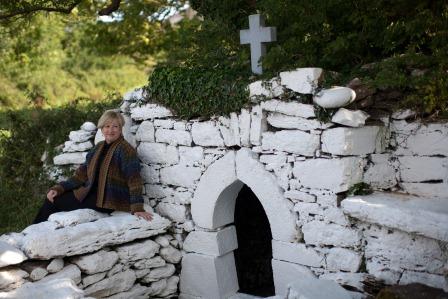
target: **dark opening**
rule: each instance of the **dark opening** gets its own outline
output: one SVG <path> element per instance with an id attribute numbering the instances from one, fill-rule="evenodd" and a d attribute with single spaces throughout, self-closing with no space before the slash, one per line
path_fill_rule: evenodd
<path id="1" fill-rule="evenodd" d="M 238 249 L 234 252 L 239 285 L 239 292 L 259 296 L 274 296 L 275 292 L 271 262 L 272 258 L 272 236 L 269 223 L 263 207 L 255 195 L 250 188 L 244 185 L 237 197 L 235 211 L 235 224 L 237 233 L 238 245 Z"/>

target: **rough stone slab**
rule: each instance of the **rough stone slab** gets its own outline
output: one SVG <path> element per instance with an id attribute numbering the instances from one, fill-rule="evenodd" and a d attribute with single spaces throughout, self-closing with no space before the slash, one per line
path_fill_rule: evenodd
<path id="1" fill-rule="evenodd" d="M 123 292 L 118 293 L 113 295 L 109 297 L 106 298 L 110 299 L 147 299 L 150 294 L 151 290 L 149 287 L 143 286 L 139 284 L 135 284 L 130 290 Z"/>
<path id="2" fill-rule="evenodd" d="M 4 290 L 8 291 L 16 288 L 23 284 L 25 282 L 24 278 L 30 277 L 28 273 L 18 268 L 13 267 L 9 267 L 7 268 L 0 269 L 0 290 Z"/>
<path id="3" fill-rule="evenodd" d="M 87 154 L 86 152 L 77 152 L 75 153 L 65 153 L 58 155 L 53 158 L 53 163 L 56 165 L 78 164 L 81 164 L 85 162 Z"/>
<path id="4" fill-rule="evenodd" d="M 86 276 L 82 278 L 82 284 L 83 288 L 85 288 L 90 285 L 99 281 L 106 277 L 107 272 L 101 272 L 103 273 L 98 273 L 91 275 Z"/>
<path id="5" fill-rule="evenodd" d="M 146 93 L 144 88 L 137 88 L 127 92 L 123 95 L 123 100 L 129 102 L 134 102 L 141 99 L 144 99 Z"/>
<path id="6" fill-rule="evenodd" d="M 137 141 L 148 142 L 155 142 L 155 132 L 154 125 L 152 121 L 143 121 L 139 126 L 137 130 L 135 138 Z"/>
<path id="7" fill-rule="evenodd" d="M 340 108 L 333 116 L 331 120 L 334 123 L 336 123 L 351 127 L 360 127 L 364 126 L 366 120 L 369 116 L 368 114 L 363 111 L 359 110 L 354 111 L 343 108 Z"/>
<path id="8" fill-rule="evenodd" d="M 315 276 L 310 269 L 306 267 L 301 265 L 283 261 L 272 259 L 272 265 L 274 282 L 276 295 L 285 296 L 287 295 L 289 286 L 293 281 L 306 279 L 307 278 L 312 278 Z"/>
<path id="9" fill-rule="evenodd" d="M 18 264 L 26 260 L 27 260 L 27 258 L 22 251 L 21 251 L 15 247 L 3 241 L 0 241 L 0 268 L 10 265 Z"/>
<path id="10" fill-rule="evenodd" d="M 312 267 L 321 267 L 324 259 L 324 256 L 319 253 L 312 248 L 307 246 L 302 243 L 289 243 L 280 241 L 272 240 L 272 245 L 273 257 L 274 259 Z"/>
<path id="11" fill-rule="evenodd" d="M 181 146 L 177 149 L 179 150 L 180 159 L 179 164 L 189 166 L 198 165 L 198 164 L 204 157 L 204 150 L 202 147 L 198 146 L 192 147 Z"/>
<path id="12" fill-rule="evenodd" d="M 132 119 L 137 120 L 143 120 L 169 117 L 173 115 L 171 111 L 164 107 L 157 104 L 149 103 L 142 106 L 138 106 L 134 107 L 131 108 L 131 115 Z"/>
<path id="13" fill-rule="evenodd" d="M 72 259 L 71 262 L 77 265 L 84 273 L 89 274 L 93 274 L 110 270 L 115 264 L 118 260 L 118 254 L 113 251 L 109 251 L 101 250 L 97 252 L 92 254 L 77 257 Z"/>
<path id="14" fill-rule="evenodd" d="M 127 213 L 122 214 L 110 217 L 103 218 L 93 222 L 80 224 L 76 226 L 57 229 L 54 227 L 49 227 L 43 223 L 33 225 L 28 228 L 33 227 L 33 233 L 27 234 L 23 237 L 22 250 L 28 257 L 38 259 L 49 259 L 55 257 L 62 257 L 82 254 L 96 251 L 106 246 L 120 244 L 130 242 L 136 239 L 146 238 L 164 232 L 170 224 L 168 220 L 163 218 L 156 214 L 153 215 L 153 220 L 149 222 Z M 70 243 L 65 241 L 70 239 Z"/>
<path id="15" fill-rule="evenodd" d="M 238 117 L 233 111 L 231 114 L 230 112 L 230 118 L 226 117 L 219 117 L 218 122 L 219 120 L 219 128 L 224 141 L 225 146 L 239 146 L 240 144 L 239 128 Z"/>
<path id="16" fill-rule="evenodd" d="M 49 275 L 48 275 L 40 280 L 40 282 L 46 282 L 51 281 L 57 279 L 67 278 L 70 279 L 78 285 L 81 281 L 81 272 L 79 268 L 75 265 L 71 264 L 62 269 L 62 270 L 56 273 Z"/>
<path id="17" fill-rule="evenodd" d="M 49 273 L 54 273 L 59 271 L 63 269 L 64 265 L 64 260 L 61 258 L 55 258 L 57 259 L 53 259 L 48 265 L 47 268 L 46 268 Z"/>
<path id="18" fill-rule="evenodd" d="M 199 167 L 192 167 L 181 165 L 175 165 L 160 169 L 160 179 L 161 183 L 168 185 L 188 187 L 193 187 L 196 185 L 196 181 L 201 177 L 202 172 Z"/>
<path id="19" fill-rule="evenodd" d="M 142 282 L 147 283 L 157 281 L 172 276 L 175 272 L 175 266 L 172 264 L 167 264 L 164 266 L 151 269 L 150 273 L 141 279 Z"/>
<path id="20" fill-rule="evenodd" d="M 284 193 L 285 197 L 294 201 L 309 202 L 309 203 L 316 202 L 316 196 L 302 191 L 296 190 L 289 190 Z"/>
<path id="21" fill-rule="evenodd" d="M 251 117 L 249 111 L 246 109 L 241 109 L 241 113 L 238 117 L 239 124 L 239 128 L 240 142 L 242 146 L 249 146 L 250 144 L 250 133 Z"/>
<path id="22" fill-rule="evenodd" d="M 361 237 L 361 233 L 353 229 L 345 227 L 335 224 L 327 224 L 321 221 L 312 221 L 307 223 L 302 226 L 302 230 L 304 234 L 305 243 L 309 244 L 318 245 L 330 245 L 342 247 L 354 247 L 360 245 Z"/>
<path id="23" fill-rule="evenodd" d="M 178 289 L 178 285 L 179 281 L 180 280 L 178 276 L 172 276 L 167 279 L 167 283 L 165 288 L 159 293 L 158 292 L 158 296 L 163 297 L 169 296 L 170 295 L 176 293 Z"/>
<path id="24" fill-rule="evenodd" d="M 149 166 L 145 164 L 142 164 L 141 167 L 141 175 L 145 183 L 153 184 L 160 183 L 160 175 L 159 166 L 157 165 L 158 166 L 151 165 Z"/>
<path id="25" fill-rule="evenodd" d="M 140 241 L 129 244 L 126 244 L 116 248 L 120 261 L 130 262 L 128 261 L 135 261 L 143 259 L 147 259 L 152 257 L 159 252 L 160 246 L 155 242 L 151 240 L 143 240 L 145 241 Z"/>
<path id="26" fill-rule="evenodd" d="M 233 252 L 229 252 L 228 254 L 218 257 L 193 253 L 189 253 L 185 255 L 182 261 L 181 279 L 180 286 L 180 292 L 182 293 L 204 298 L 226 298 L 236 293 L 238 289 L 238 283 Z"/>
<path id="27" fill-rule="evenodd" d="M 364 273 L 357 273 L 341 272 L 338 272 L 334 273 L 325 273 L 318 278 L 326 280 L 332 280 L 336 282 L 340 285 L 349 286 L 353 287 L 359 290 L 359 291 L 363 291 L 364 289 L 364 281 L 369 279 L 370 278 L 368 274 Z"/>
<path id="28" fill-rule="evenodd" d="M 262 102 L 261 105 L 262 109 L 272 112 L 277 112 L 286 115 L 299 117 L 304 118 L 315 118 L 314 106 L 309 104 L 303 104 L 295 101 L 287 102 L 273 99 L 271 100 Z"/>
<path id="29" fill-rule="evenodd" d="M 279 83 L 279 79 L 277 78 L 273 78 L 273 79 L 266 81 L 261 80 L 250 83 L 248 87 L 249 91 L 249 94 L 250 98 L 255 98 L 259 96 L 270 98 L 279 96 L 284 93 L 283 88 Z"/>
<path id="30" fill-rule="evenodd" d="M 89 140 L 94 134 L 94 132 L 81 130 L 76 130 L 78 131 L 71 131 L 69 134 L 69 139 L 74 142 L 79 143 L 85 142 Z"/>
<path id="31" fill-rule="evenodd" d="M 344 214 L 342 209 L 337 207 L 331 206 L 324 209 L 323 213 L 324 221 L 327 223 L 335 223 L 344 226 L 350 226 L 350 221 L 349 221 L 347 216 Z"/>
<path id="32" fill-rule="evenodd" d="M 64 144 L 63 152 L 83 152 L 93 148 L 93 143 L 90 141 L 88 141 L 80 143 L 74 142 L 70 140 L 68 142 L 67 140 Z"/>
<path id="33" fill-rule="evenodd" d="M 166 288 L 167 284 L 167 279 L 161 279 L 161 280 L 153 282 L 150 285 L 150 291 L 149 295 L 152 296 L 158 295 Z"/>
<path id="34" fill-rule="evenodd" d="M 156 207 L 156 211 L 161 215 L 168 218 L 169 219 L 174 222 L 180 223 L 184 223 L 187 219 L 187 210 L 185 206 L 184 205 L 180 205 L 168 203 L 160 202 Z"/>
<path id="35" fill-rule="evenodd" d="M 371 154 L 370 158 L 373 164 L 366 171 L 363 176 L 363 181 L 368 184 L 375 189 L 388 189 L 394 187 L 397 183 L 397 175 L 395 169 L 389 161 L 390 157 L 390 154 Z"/>
<path id="36" fill-rule="evenodd" d="M 176 264 L 180 262 L 182 258 L 182 253 L 177 249 L 171 246 L 167 246 L 169 247 L 163 247 L 160 251 L 159 253 L 161 257 L 169 263 Z"/>
<path id="37" fill-rule="evenodd" d="M 355 91 L 347 87 L 342 87 L 336 86 L 328 89 L 323 89 L 313 96 L 313 102 L 318 105 L 324 108 L 330 108 L 330 109 L 342 107 L 347 105 L 356 99 L 356 95 Z"/>
<path id="38" fill-rule="evenodd" d="M 156 143 L 141 142 L 137 149 L 138 156 L 144 163 L 151 164 L 165 164 L 170 165 L 178 163 L 179 159 L 178 151 L 176 147 L 168 145 Z"/>
<path id="39" fill-rule="evenodd" d="M 281 85 L 283 85 L 287 88 L 299 93 L 308 94 L 312 94 L 317 87 L 322 75 L 323 71 L 321 68 L 299 68 L 293 71 L 282 72 L 280 73 Z"/>
<path id="40" fill-rule="evenodd" d="M 196 145 L 205 146 L 216 146 L 214 147 L 224 146 L 224 141 L 221 135 L 218 127 L 214 121 L 207 121 L 205 122 L 197 122 L 193 123 L 191 132 L 192 134 L 193 141 Z"/>
<path id="41" fill-rule="evenodd" d="M 160 128 L 168 129 L 172 129 L 174 126 L 175 120 L 171 119 L 155 119 L 154 122 L 154 126 Z"/>
<path id="42" fill-rule="evenodd" d="M 159 256 L 156 256 L 152 258 L 147 258 L 139 260 L 138 261 L 134 263 L 133 267 L 140 270 L 147 269 L 155 268 L 165 266 L 166 262 L 163 258 Z"/>
<path id="43" fill-rule="evenodd" d="M 378 192 L 371 195 L 350 197 L 345 199 L 342 203 L 342 207 L 345 213 L 362 221 L 381 225 L 402 230 L 410 233 L 414 233 L 446 242 L 448 241 L 448 200 L 421 198 L 405 195 L 390 193 L 380 193 Z"/>
<path id="44" fill-rule="evenodd" d="M 179 130 L 163 129 L 157 129 L 155 133 L 155 138 L 156 142 L 161 143 L 166 143 L 174 146 L 179 145 L 191 146 L 192 142 L 192 138 L 189 132 Z"/>
<path id="45" fill-rule="evenodd" d="M 326 130 L 322 134 L 322 151 L 328 153 L 335 155 L 363 155 L 375 152 L 378 138 L 381 138 L 380 127 L 376 126 L 368 126 L 360 128 L 344 128 L 340 127 Z"/>
<path id="46" fill-rule="evenodd" d="M 448 292 L 448 283 L 446 279 L 447 278 L 442 275 L 437 275 L 426 273 L 410 271 L 404 271 L 402 276 L 399 282 L 400 285 L 404 285 L 412 283 L 421 283 L 437 288 L 442 289 L 446 292 Z"/>
<path id="47" fill-rule="evenodd" d="M 9 299 L 45 298 L 46 299 L 59 299 L 63 298 L 72 299 L 78 299 L 85 298 L 82 290 L 78 288 L 72 280 L 68 279 L 59 279 L 45 282 L 40 281 L 35 283 L 27 283 L 23 285 L 19 288 L 13 291 L 5 293 L 0 291 L 0 298 Z"/>
<path id="48" fill-rule="evenodd" d="M 257 106 L 253 106 L 250 115 L 251 115 L 250 136 L 250 143 L 253 145 L 261 145 L 261 139 L 262 133 L 266 131 L 267 129 L 267 125 L 266 116 L 262 109 L 260 105 L 255 105 Z"/>
<path id="49" fill-rule="evenodd" d="M 308 215 L 323 215 L 324 211 L 322 207 L 316 203 L 298 202 L 294 204 L 294 211 L 298 212 L 301 219 L 304 215 L 310 216 Z"/>
<path id="50" fill-rule="evenodd" d="M 135 282 L 136 278 L 134 271 L 128 270 L 123 272 L 119 273 L 100 281 L 88 287 L 84 290 L 85 294 L 96 298 L 100 298 L 105 297 L 131 289 Z"/>
<path id="51" fill-rule="evenodd" d="M 448 182 L 444 182 L 442 183 L 398 183 L 403 190 L 403 191 L 410 194 L 419 196 L 423 197 L 436 198 L 446 199 L 448 192 Z"/>
<path id="52" fill-rule="evenodd" d="M 269 113 L 267 117 L 267 122 L 272 126 L 277 128 L 286 129 L 296 129 L 304 131 L 307 131 L 319 129 L 326 129 L 332 126 L 332 123 L 324 123 L 315 119 L 308 119 L 300 117 L 291 116 L 285 115 L 278 113 Z"/>
<path id="53" fill-rule="evenodd" d="M 108 217 L 108 214 L 99 212 L 91 209 L 80 209 L 69 212 L 60 212 L 50 215 L 48 221 L 55 223 L 58 228 L 78 225 L 83 223 L 92 222 L 102 218 Z"/>
<path id="54" fill-rule="evenodd" d="M 362 181 L 362 177 L 364 165 L 365 162 L 360 158 L 356 157 L 346 157 L 339 159 L 315 159 L 296 162 L 294 163 L 293 172 L 294 175 L 304 187 L 316 189 L 327 189 L 337 193 L 348 190 L 350 186 L 351 186 Z"/>
<path id="55" fill-rule="evenodd" d="M 186 238 L 183 245 L 183 249 L 187 252 L 193 252 L 208 255 L 217 256 L 221 256 L 229 252 L 234 250 L 238 247 L 237 242 L 236 231 L 235 226 L 230 226 L 216 232 L 196 231 L 191 232 Z"/>
<path id="56" fill-rule="evenodd" d="M 448 178 L 448 158 L 434 157 L 402 156 L 404 157 L 398 157 L 400 176 L 401 182 L 419 182 L 435 180 L 444 180 Z"/>
<path id="57" fill-rule="evenodd" d="M 377 258 L 366 260 L 366 267 L 368 274 L 379 280 L 383 281 L 387 284 L 392 285 L 397 284 L 402 274 L 401 271 L 396 270 L 392 269 L 387 265 L 388 261 L 386 259 L 385 263 L 380 262 L 381 257 Z"/>
<path id="58" fill-rule="evenodd" d="M 297 154 L 307 156 L 313 156 L 316 150 L 318 150 L 320 146 L 320 139 L 319 135 L 311 134 L 298 130 L 284 130 L 276 132 L 267 132 L 263 133 L 262 140 L 262 150 L 274 150 Z"/>
<path id="59" fill-rule="evenodd" d="M 352 250 L 341 248 L 334 247 L 330 249 L 326 257 L 327 270 L 340 271 L 357 272 L 361 264 L 361 254 Z"/>
<path id="60" fill-rule="evenodd" d="M 338 284 L 336 282 L 329 280 L 318 279 L 312 278 L 303 278 L 305 279 L 296 280 L 290 284 L 288 298 L 313 299 L 353 299 L 352 295 Z"/>
<path id="61" fill-rule="evenodd" d="M 45 268 L 37 267 L 31 271 L 30 276 L 29 276 L 31 280 L 36 281 L 40 280 L 48 274 L 48 272 Z"/>

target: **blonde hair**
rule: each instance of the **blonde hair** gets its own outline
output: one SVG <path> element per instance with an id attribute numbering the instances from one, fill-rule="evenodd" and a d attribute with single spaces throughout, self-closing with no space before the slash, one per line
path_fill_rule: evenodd
<path id="1" fill-rule="evenodd" d="M 108 110 L 103 113 L 98 122 L 98 128 L 102 129 L 106 124 L 107 123 L 111 121 L 116 120 L 121 128 L 124 126 L 125 122 L 125 120 L 123 116 L 118 112 L 114 110 Z"/>

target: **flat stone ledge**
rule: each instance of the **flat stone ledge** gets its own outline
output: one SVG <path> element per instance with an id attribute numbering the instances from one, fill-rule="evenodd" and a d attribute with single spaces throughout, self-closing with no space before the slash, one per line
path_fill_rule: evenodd
<path id="1" fill-rule="evenodd" d="M 374 223 L 379 225 L 398 229 L 407 232 L 412 233 L 447 242 L 448 240 L 448 208 L 448 199 L 442 199 L 422 198 L 410 195 L 391 193 L 383 193 L 379 192 L 370 195 L 349 197 L 342 202 L 342 206 L 344 213 L 365 222 Z"/>

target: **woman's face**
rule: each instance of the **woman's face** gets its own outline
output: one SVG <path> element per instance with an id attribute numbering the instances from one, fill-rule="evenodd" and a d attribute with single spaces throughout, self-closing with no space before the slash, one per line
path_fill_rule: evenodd
<path id="1" fill-rule="evenodd" d="M 105 138 L 105 140 L 108 144 L 113 142 L 117 140 L 121 135 L 122 133 L 122 129 L 118 121 L 116 120 L 112 120 L 105 123 L 101 130 Z"/>

